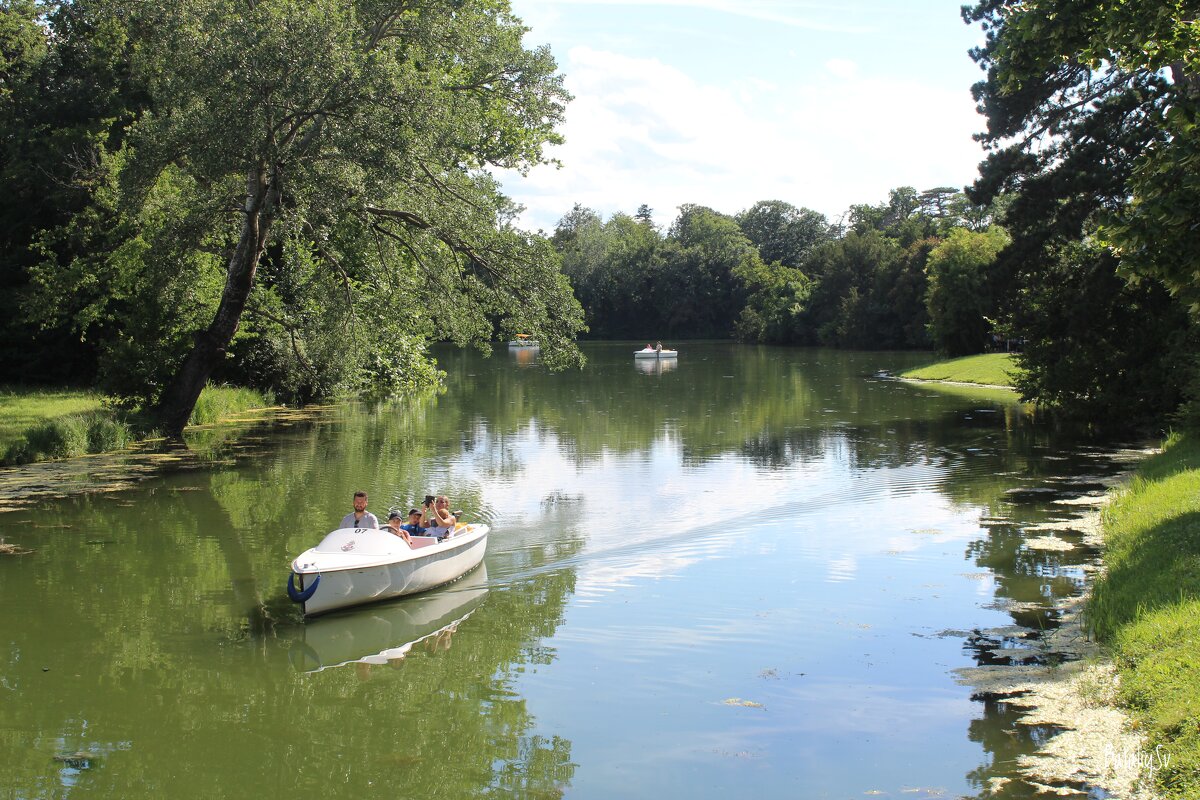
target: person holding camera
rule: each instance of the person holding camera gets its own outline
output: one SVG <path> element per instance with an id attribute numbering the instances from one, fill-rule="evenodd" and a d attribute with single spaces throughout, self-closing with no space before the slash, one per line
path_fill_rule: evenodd
<path id="1" fill-rule="evenodd" d="M 450 511 L 450 506 L 448 496 L 442 495 L 435 497 L 428 494 L 425 499 L 424 508 L 420 524 L 426 528 L 437 529 L 431 534 L 440 537 L 452 531 L 456 525 L 457 519 Z"/>

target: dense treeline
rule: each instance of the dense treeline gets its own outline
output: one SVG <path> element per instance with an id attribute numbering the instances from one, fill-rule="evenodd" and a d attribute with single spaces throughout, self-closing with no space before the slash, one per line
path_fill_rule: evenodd
<path id="1" fill-rule="evenodd" d="M 1191 419 L 1197 393 L 1196 327 L 1180 295 L 1158 279 L 1132 273 L 1115 252 L 1097 241 L 1097 215 L 1123 191 L 1119 174 L 1097 170 L 1085 177 L 1068 161 L 1033 180 L 1034 191 L 989 160 L 978 183 L 964 193 L 945 187 L 919 192 L 907 186 L 892 191 L 886 204 L 852 206 L 841 223 L 782 201 L 762 201 L 732 217 L 702 206 L 686 205 L 665 232 L 655 225 L 650 208 L 604 220 L 596 211 L 577 206 L 561 219 L 551 239 L 584 310 L 591 337 L 644 339 L 733 338 L 753 342 L 867 349 L 933 349 L 951 357 L 996 349 L 1015 350 L 1022 369 L 1017 384 L 1026 397 L 1095 423 L 1122 424 Z M 1014 185 L 996 188 L 1001 173 Z"/>
<path id="2" fill-rule="evenodd" d="M 606 219 L 580 206 L 566 215 L 550 238 L 526 233 L 489 170 L 541 164 L 569 99 L 549 51 L 522 47 L 524 29 L 503 1 L 475 0 L 415 7 L 397 0 L 284 0 L 247 4 L 230 0 L 2 0 L 0 11 L 0 369 L 8 379 L 92 383 L 154 413 L 166 432 L 178 431 L 205 379 L 214 377 L 304 400 L 346 390 L 410 388 L 436 380 L 425 349 L 430 340 L 481 343 L 522 331 L 539 336 L 547 363 L 580 364 L 573 340 L 587 321 L 592 338 L 737 338 L 747 341 L 860 348 L 932 348 L 952 356 L 1019 342 L 1022 393 L 1090 420 L 1129 422 L 1200 414 L 1200 364 L 1195 320 L 1200 308 L 1200 52 L 1189 6 L 1153 1 L 1138 15 L 1116 0 L 983 0 L 963 11 L 967 23 L 983 25 L 987 43 L 973 54 L 987 75 L 973 90 L 988 124 L 980 178 L 965 190 L 896 188 L 882 204 L 854 206 L 836 222 L 783 201 L 764 201 L 733 215 L 688 204 L 665 226 L 646 207 Z"/>
<path id="3" fill-rule="evenodd" d="M 840 225 L 780 201 L 761 203 L 732 217 L 689 206 L 664 235 L 657 235 L 646 212 L 604 220 L 580 207 L 564 217 L 553 238 L 596 336 L 736 336 L 745 340 L 862 348 L 933 347 L 949 355 L 969 354 L 1003 342 L 1019 344 L 1017 385 L 1024 396 L 1088 421 L 1119 425 L 1147 422 L 1194 425 L 1200 414 L 1200 128 L 1200 44 L 1193 4 L 1151 2 L 1132 7 L 1116 0 L 983 0 L 963 10 L 966 23 L 982 25 L 987 42 L 971 54 L 987 74 L 972 90 L 988 125 L 980 138 L 989 152 L 966 196 L 940 188 L 923 194 L 900 188 L 881 206 L 854 206 Z M 721 246 L 696 247 L 698 229 Z"/>
<path id="4" fill-rule="evenodd" d="M 963 192 L 944 187 L 921 192 L 905 187 L 892 191 L 887 204 L 852 206 L 845 224 L 830 222 L 821 214 L 780 201 L 762 201 L 731 217 L 702 206 L 685 205 L 665 233 L 654 224 L 651 210 L 643 205 L 634 216 L 617 213 L 606 221 L 594 211 L 578 206 L 562 218 L 552 237 L 590 325 L 590 335 L 599 338 L 686 338 L 735 337 L 748 341 L 871 349 L 937 348 L 954 355 L 979 352 L 992 343 L 995 296 L 988 270 L 1008 240 L 1003 230 L 991 224 L 991 210 L 971 205 Z"/>

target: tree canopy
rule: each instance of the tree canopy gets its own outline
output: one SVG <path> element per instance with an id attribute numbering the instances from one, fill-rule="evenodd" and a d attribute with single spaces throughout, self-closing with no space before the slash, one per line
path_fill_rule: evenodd
<path id="1" fill-rule="evenodd" d="M 1023 360 L 1027 393 L 1093 418 L 1118 418 L 1135 408 L 1153 417 L 1174 409 L 1194 357 L 1189 353 L 1200 296 L 1197 175 L 1197 49 L 1196 4 L 1167 2 L 1130 3 L 1119 0 L 985 0 L 963 10 L 966 21 L 981 24 L 988 38 L 973 55 L 988 74 L 973 90 L 989 126 L 982 139 L 990 151 L 970 195 L 979 203 L 1008 195 L 1003 221 L 1014 239 L 993 268 L 993 290 L 1005 299 L 1007 328 L 1030 341 Z M 1107 369 L 1118 364 L 1136 364 L 1141 390 Z M 1079 326 L 1090 322 L 1098 326 L 1121 324 L 1121 334 L 1085 336 Z M 1193 313 L 1192 321 L 1180 316 L 1163 295 L 1163 288 Z M 1084 349 L 1063 366 L 1061 345 L 1064 341 Z"/>
<path id="2" fill-rule="evenodd" d="M 29 270 L 34 295 L 72 297 L 59 310 L 82 337 L 101 336 L 102 370 L 134 398 L 153 405 L 166 431 L 179 432 L 205 379 L 225 371 L 268 376 L 303 394 L 327 392 L 333 385 L 414 383 L 431 378 L 423 347 L 431 338 L 478 344 L 519 329 L 537 335 L 552 366 L 580 362 L 572 341 L 583 317 L 548 243 L 515 227 L 515 209 L 489 174 L 491 168 L 525 169 L 542 160 L 569 99 L 548 49 L 523 47 L 524 28 L 503 3 L 484 0 L 415 5 L 397 0 L 204 0 L 147 4 L 130 0 L 82 0 L 60 6 L 39 6 L 44 48 L 62 61 L 71 48 L 108 52 L 138 92 L 119 91 L 130 111 L 107 127 L 120 131 L 119 139 L 93 137 L 87 155 L 97 166 L 90 215 L 45 227 L 41 260 Z M 80 78 L 64 66 L 44 90 L 54 97 Z"/>

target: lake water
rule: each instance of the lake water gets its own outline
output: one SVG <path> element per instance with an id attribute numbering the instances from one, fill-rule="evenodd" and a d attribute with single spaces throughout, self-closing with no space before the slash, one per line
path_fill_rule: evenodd
<path id="1" fill-rule="evenodd" d="M 0 514 L 0 538 L 36 551 L 0 561 L 0 798 L 322 797 L 827 798 L 976 796 L 1049 732 L 1014 726 L 1016 715 L 1002 703 L 976 701 L 952 672 L 959 667 L 1040 657 L 1031 636 L 1057 623 L 1053 600 L 1080 592 L 1092 553 L 1072 531 L 1055 532 L 1067 550 L 1033 550 L 1031 526 L 1077 518 L 1076 496 L 1098 493 L 1120 465 L 1108 449 L 1057 433 L 1001 393 L 911 385 L 874 376 L 927 361 L 928 356 L 682 343 L 678 363 L 634 363 L 632 344 L 587 344 L 584 371 L 550 375 L 531 353 L 441 353 L 449 391 L 414 402 L 332 407 L 239 432 L 210 434 L 199 456 L 87 461 L 7 473 L 4 483 L 27 483 L 26 501 Z M 290 560 L 336 525 L 361 487 L 377 514 L 439 492 L 492 529 L 484 567 L 448 589 L 304 622 L 284 591 Z M 102 488 L 116 481 L 119 491 L 47 495 L 62 486 Z M 1014 782 L 992 797 L 1032 796 Z"/>

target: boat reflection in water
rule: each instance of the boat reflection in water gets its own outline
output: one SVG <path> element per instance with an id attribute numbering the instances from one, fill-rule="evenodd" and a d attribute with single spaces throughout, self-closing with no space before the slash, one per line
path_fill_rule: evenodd
<path id="1" fill-rule="evenodd" d="M 488 591 L 486 565 L 481 563 L 478 568 L 443 589 L 392 602 L 342 612 L 307 621 L 289 652 L 290 661 L 298 671 L 312 672 L 352 663 L 383 664 L 405 657 L 414 646 L 426 641 L 446 639 L 481 605 Z"/>
<path id="2" fill-rule="evenodd" d="M 638 370 L 646 374 L 660 374 L 674 370 L 678 367 L 678 358 L 635 358 L 634 362 Z"/>
<path id="3" fill-rule="evenodd" d="M 530 366 L 537 363 L 540 350 L 537 346 L 531 347 L 510 347 L 509 352 L 515 359 L 519 366 Z"/>

